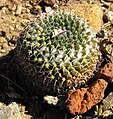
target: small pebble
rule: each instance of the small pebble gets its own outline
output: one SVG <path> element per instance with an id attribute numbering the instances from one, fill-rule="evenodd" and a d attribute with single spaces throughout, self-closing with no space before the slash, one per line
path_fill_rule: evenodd
<path id="1" fill-rule="evenodd" d="M 21 116 L 20 111 L 18 105 L 14 102 L 12 102 L 12 103 L 5 107 L 0 110 L 0 119 L 22 119 Z"/>
<path id="2" fill-rule="evenodd" d="M 50 7 L 46 7 L 45 9 L 46 13 L 50 13 L 52 10 L 52 8 Z"/>
<path id="3" fill-rule="evenodd" d="M 109 21 L 113 21 L 113 12 L 112 11 L 108 11 L 108 15 L 107 13 Z"/>
<path id="4" fill-rule="evenodd" d="M 1 38 L 0 39 L 0 43 L 7 43 L 7 40 L 3 37 Z"/>
<path id="5" fill-rule="evenodd" d="M 10 30 L 12 30 L 13 32 L 14 28 L 13 26 L 9 26 Z"/>
<path id="6" fill-rule="evenodd" d="M 31 21 L 27 19 L 22 19 L 24 20 L 20 20 L 22 21 L 20 22 L 22 26 L 24 26 L 29 22 Z"/>
<path id="7" fill-rule="evenodd" d="M 2 13 L 5 14 L 6 14 L 7 8 L 5 7 L 2 8 Z"/>
<path id="8" fill-rule="evenodd" d="M 15 25 L 16 29 L 19 29 L 20 26 L 17 24 Z"/>
<path id="9" fill-rule="evenodd" d="M 14 6 L 10 9 L 13 11 L 17 10 L 16 9 L 16 5 L 14 3 Z"/>
<path id="10" fill-rule="evenodd" d="M 0 109 L 6 106 L 5 105 L 5 104 L 0 102 Z"/>
<path id="11" fill-rule="evenodd" d="M 6 53 L 6 50 L 2 49 L 1 50 L 0 52 L 2 53 Z"/>
<path id="12" fill-rule="evenodd" d="M 113 4 L 110 5 L 110 9 L 113 13 Z"/>
<path id="13" fill-rule="evenodd" d="M 26 6 L 27 7 L 30 9 L 34 7 L 32 5 L 27 3 Z"/>
<path id="14" fill-rule="evenodd" d="M 22 11 L 22 4 L 18 4 L 17 9 L 15 14 L 18 15 L 20 15 Z"/>
<path id="15" fill-rule="evenodd" d="M 9 47 L 7 43 L 3 43 L 2 47 L 3 45 L 3 49 L 8 50 L 9 48 Z"/>
<path id="16" fill-rule="evenodd" d="M 26 9 L 26 12 L 29 13 L 30 13 L 30 9 Z"/>

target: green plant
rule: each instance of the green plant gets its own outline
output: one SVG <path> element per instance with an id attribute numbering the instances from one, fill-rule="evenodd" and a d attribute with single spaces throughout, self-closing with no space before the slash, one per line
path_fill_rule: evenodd
<path id="1" fill-rule="evenodd" d="M 94 34 L 90 28 L 89 27 L 86 21 L 79 17 L 70 13 L 67 13 L 62 11 L 58 11 L 50 15 L 45 14 L 37 19 L 35 22 L 29 24 L 26 29 L 22 32 L 20 36 L 18 45 L 17 46 L 19 51 L 24 59 L 24 61 L 29 63 L 34 67 L 35 67 L 37 71 L 36 76 L 37 74 L 37 79 L 35 80 L 43 80 L 43 84 L 54 86 L 55 90 L 57 90 L 57 88 L 62 88 L 62 85 L 65 84 L 65 89 L 69 89 L 76 88 L 77 87 L 76 82 L 81 82 L 79 81 L 87 80 L 90 76 L 95 68 L 97 60 L 98 55 L 97 52 L 98 47 L 97 46 L 97 41 Z M 55 82 L 52 85 L 51 82 Z"/>

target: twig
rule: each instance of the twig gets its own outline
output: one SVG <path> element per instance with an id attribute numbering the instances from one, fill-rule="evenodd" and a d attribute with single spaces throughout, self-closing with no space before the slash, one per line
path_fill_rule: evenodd
<path id="1" fill-rule="evenodd" d="M 5 76 L 1 74 L 0 75 L 0 76 L 8 80 L 9 81 L 21 90 L 27 95 L 28 95 L 26 91 L 21 87 L 11 80 Z"/>

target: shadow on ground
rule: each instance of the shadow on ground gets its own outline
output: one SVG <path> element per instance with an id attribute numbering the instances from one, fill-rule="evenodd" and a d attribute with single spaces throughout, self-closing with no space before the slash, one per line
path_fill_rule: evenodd
<path id="1" fill-rule="evenodd" d="M 14 68 L 15 63 L 14 65 L 13 63 L 14 51 L 10 51 L 7 55 L 0 58 L 0 102 L 2 102 L 6 104 L 7 105 L 11 103 L 12 102 L 16 102 L 18 104 L 25 105 L 26 109 L 27 112 L 28 110 L 28 114 L 30 114 L 31 115 L 33 119 L 65 119 L 70 118 L 71 115 L 67 114 L 66 110 L 61 107 L 57 107 L 48 105 L 43 101 L 43 97 L 39 97 L 28 94 L 30 93 L 18 84 L 19 79 L 18 78 L 19 72 L 18 74 Z"/>

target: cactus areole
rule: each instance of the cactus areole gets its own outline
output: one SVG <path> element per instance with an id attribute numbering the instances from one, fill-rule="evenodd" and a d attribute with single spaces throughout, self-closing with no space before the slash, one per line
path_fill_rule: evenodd
<path id="1" fill-rule="evenodd" d="M 26 62 L 26 63 L 19 66 L 26 65 L 28 62 L 27 66 L 24 66 L 25 69 L 21 72 L 27 76 L 31 75 L 33 76 L 26 78 L 26 83 L 31 83 L 33 89 L 34 86 L 36 90 L 40 90 L 40 88 L 43 92 L 43 88 L 45 85 L 45 91 L 51 92 L 51 91 L 59 94 L 63 91 L 66 91 L 70 89 L 78 89 L 77 84 L 87 80 L 90 76 L 95 68 L 97 60 L 98 55 L 97 54 L 97 41 L 94 34 L 88 25 L 86 21 L 76 15 L 74 15 L 71 13 L 67 13 L 63 11 L 56 11 L 58 12 L 54 12 L 51 14 L 44 14 L 38 18 L 35 22 L 30 23 L 24 31 L 20 34 L 19 41 L 17 45 L 17 49 L 18 51 L 21 55 L 19 56 L 24 59 L 23 60 L 22 62 Z M 30 68 L 25 68 L 29 66 L 30 64 Z"/>

